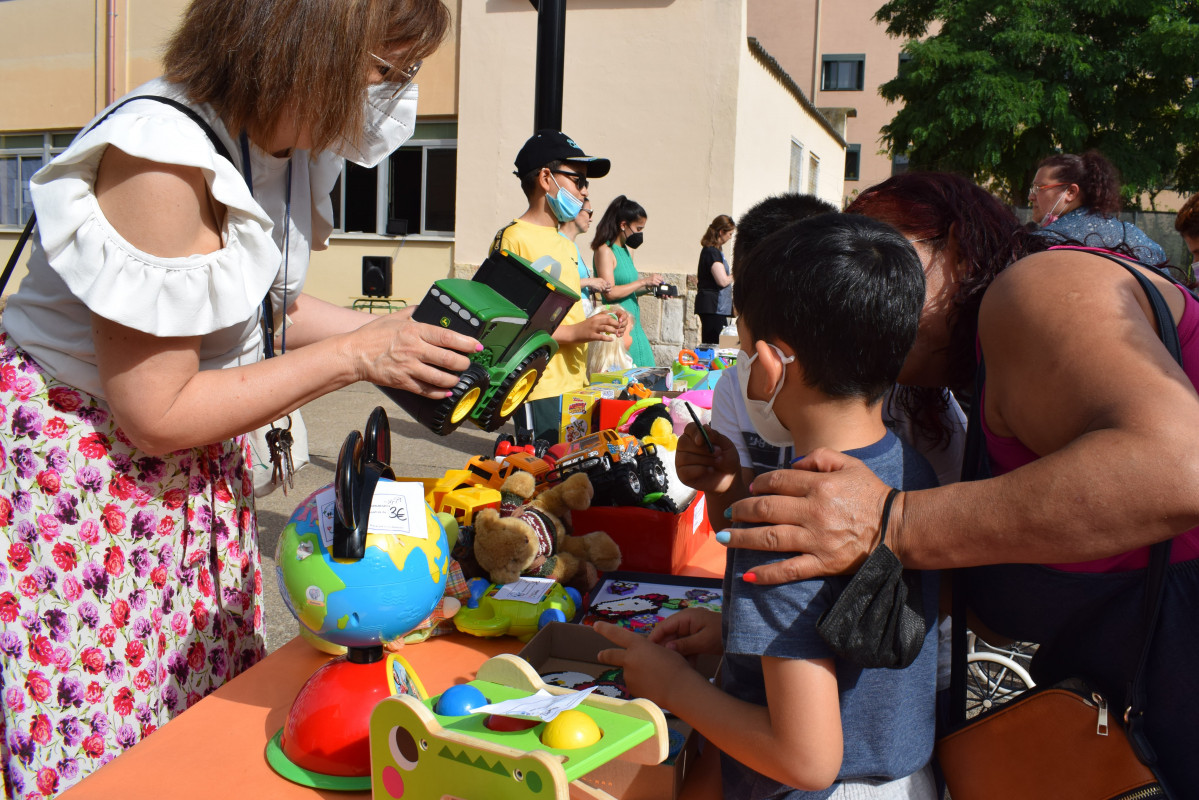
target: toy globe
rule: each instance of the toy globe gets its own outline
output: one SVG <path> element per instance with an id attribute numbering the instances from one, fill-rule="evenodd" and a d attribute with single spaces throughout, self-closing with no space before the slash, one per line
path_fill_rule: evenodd
<path id="1" fill-rule="evenodd" d="M 376 703 L 404 687 L 390 674 L 392 658 L 384 658 L 384 644 L 405 636 L 434 611 L 445 592 L 450 548 L 444 528 L 425 502 L 419 485 L 411 491 L 394 482 L 390 462 L 390 435 L 384 409 L 376 407 L 368 422 L 365 439 L 357 430 L 349 434 L 339 455 L 334 484 L 309 496 L 292 515 L 279 542 L 276 557 L 280 591 L 305 633 L 349 650 L 345 655 L 332 659 L 315 672 L 297 694 L 282 729 L 268 743 L 267 760 L 278 773 L 295 782 L 322 789 L 361 790 L 370 786 L 369 716 Z"/>

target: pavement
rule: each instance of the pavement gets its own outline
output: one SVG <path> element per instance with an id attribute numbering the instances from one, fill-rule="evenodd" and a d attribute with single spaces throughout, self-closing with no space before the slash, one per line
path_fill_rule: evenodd
<path id="1" fill-rule="evenodd" d="M 462 468 L 471 456 L 491 453 L 496 436 L 503 432 L 513 432 L 511 422 L 499 431 L 487 433 L 468 424 L 446 437 L 437 436 L 415 421 L 371 384 L 357 383 L 313 401 L 301 409 L 308 432 L 310 463 L 296 474 L 295 487 L 285 495 L 279 490 L 257 502 L 258 528 L 265 596 L 265 636 L 268 651 L 273 651 L 297 635 L 299 625 L 283 603 L 276 578 L 275 555 L 277 544 L 291 514 L 311 493 L 331 483 L 339 451 L 346 436 L 352 430 L 362 430 L 371 411 L 381 405 L 389 417 L 392 445 L 392 466 L 398 477 L 432 477 L 442 475 L 449 468 Z"/>

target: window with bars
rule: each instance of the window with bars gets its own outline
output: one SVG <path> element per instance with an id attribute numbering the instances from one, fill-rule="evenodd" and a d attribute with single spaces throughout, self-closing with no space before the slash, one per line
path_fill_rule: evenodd
<path id="1" fill-rule="evenodd" d="M 0 226 L 24 226 L 33 211 L 29 188 L 32 176 L 54 156 L 63 151 L 74 138 L 75 132 L 40 132 L 26 133 L 0 134 Z"/>

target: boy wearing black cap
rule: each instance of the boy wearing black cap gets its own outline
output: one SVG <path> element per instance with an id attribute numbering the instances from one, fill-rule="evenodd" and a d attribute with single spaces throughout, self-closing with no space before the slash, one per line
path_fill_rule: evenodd
<path id="1" fill-rule="evenodd" d="M 580 291 L 576 249 L 572 242 L 558 233 L 558 225 L 578 216 L 588 192 L 588 179 L 605 176 L 611 167 L 608 159 L 589 156 L 571 139 L 558 130 L 540 130 L 527 140 L 515 159 L 516 175 L 529 202 L 528 210 L 496 234 L 491 250 L 504 249 L 532 262 L 548 254 L 562 266 L 559 280 L 576 292 Z M 574 305 L 553 335 L 560 347 L 530 396 L 530 400 L 556 396 L 582 388 L 588 384 L 586 365 L 587 342 L 604 340 L 613 335 L 622 335 L 628 324 L 627 314 L 623 311 L 586 317 L 581 302 Z M 519 430 L 531 430 L 531 423 L 519 413 L 513 418 Z"/>

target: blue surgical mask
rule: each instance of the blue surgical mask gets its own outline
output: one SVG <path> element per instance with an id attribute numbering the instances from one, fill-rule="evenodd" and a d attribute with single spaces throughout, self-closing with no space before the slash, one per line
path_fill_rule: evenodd
<path id="1" fill-rule="evenodd" d="M 551 177 L 558 189 L 556 195 L 545 195 L 550 207 L 558 221 L 564 223 L 574 219 L 581 212 L 583 205 L 583 200 L 576 197 L 558 184 L 556 178 Z"/>

